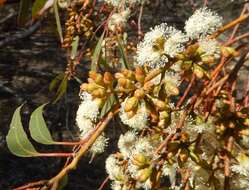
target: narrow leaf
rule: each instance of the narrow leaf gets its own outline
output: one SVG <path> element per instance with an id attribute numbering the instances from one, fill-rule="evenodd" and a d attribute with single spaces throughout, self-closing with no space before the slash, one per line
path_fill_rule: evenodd
<path id="1" fill-rule="evenodd" d="M 28 21 L 30 13 L 29 9 L 31 5 L 31 0 L 21 0 L 20 3 L 19 11 L 18 16 L 18 20 L 17 18 L 18 25 L 22 26 L 25 25 L 26 22 Z"/>
<path id="2" fill-rule="evenodd" d="M 57 85 L 58 85 L 60 81 L 62 81 L 64 77 L 64 73 L 61 73 L 55 77 L 51 82 L 49 85 L 49 91 L 50 91 L 54 90 Z"/>
<path id="3" fill-rule="evenodd" d="M 35 1 L 32 7 L 32 17 L 35 18 L 38 14 L 39 16 L 39 11 L 43 8 L 47 1 L 48 0 L 35 0 Z"/>
<path id="4" fill-rule="evenodd" d="M 54 99 L 53 104 L 57 102 L 65 93 L 67 89 L 68 81 L 67 76 L 65 75 L 57 91 L 55 97 L 55 101 Z"/>
<path id="5" fill-rule="evenodd" d="M 43 112 L 43 109 L 46 104 L 44 104 L 40 106 L 31 114 L 31 116 L 29 124 L 29 128 L 31 136 L 34 140 L 42 144 L 48 144 L 46 145 L 56 144 L 55 140 L 54 142 L 53 140 L 45 122 L 42 112 Z"/>
<path id="6" fill-rule="evenodd" d="M 124 50 L 123 44 L 121 40 L 119 38 L 118 43 L 118 48 L 121 56 L 121 60 L 122 68 L 130 69 L 129 68 L 127 62 L 126 56 Z"/>
<path id="7" fill-rule="evenodd" d="M 94 51 L 91 65 L 91 69 L 92 71 L 96 71 L 99 59 L 99 57 L 101 53 L 101 48 L 104 37 L 104 33 L 105 35 L 104 31 L 100 38 L 96 46 Z"/>
<path id="8" fill-rule="evenodd" d="M 65 175 L 62 179 L 59 184 L 58 190 L 62 190 L 68 183 L 68 175 Z"/>
<path id="9" fill-rule="evenodd" d="M 63 41 L 63 37 L 61 24 L 60 19 L 58 8 L 57 3 L 58 0 L 55 0 L 53 5 L 55 18 L 56 20 L 57 30 L 60 38 L 61 44 Z"/>
<path id="10" fill-rule="evenodd" d="M 105 113 L 107 113 L 111 110 L 112 106 L 116 103 L 116 99 L 114 95 L 112 94 L 113 95 L 109 96 L 104 105 L 102 109 L 100 114 L 100 118 L 101 118 L 107 114 Z"/>
<path id="11" fill-rule="evenodd" d="M 35 149 L 29 140 L 23 128 L 21 120 L 20 110 L 22 106 L 21 104 L 15 111 L 11 122 L 9 131 L 7 137 L 6 136 L 7 145 L 9 149 L 14 155 L 22 157 L 32 157 L 39 156 L 39 154 Z"/>
<path id="12" fill-rule="evenodd" d="M 71 47 L 72 45 L 71 55 L 71 59 L 74 59 L 76 57 L 79 41 L 79 36 L 75 36 L 77 37 L 74 37 L 73 41 Z"/>

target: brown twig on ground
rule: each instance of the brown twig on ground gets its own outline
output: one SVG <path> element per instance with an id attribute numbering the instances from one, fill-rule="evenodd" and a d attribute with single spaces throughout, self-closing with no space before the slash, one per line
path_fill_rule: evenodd
<path id="1" fill-rule="evenodd" d="M 41 25 L 42 21 L 40 20 L 37 21 L 37 22 L 24 31 L 25 32 L 20 33 L 10 36 L 7 37 L 1 41 L 0 42 L 0 47 L 2 47 L 9 44 L 18 41 L 16 40 L 20 40 L 29 36 L 33 34 Z"/>

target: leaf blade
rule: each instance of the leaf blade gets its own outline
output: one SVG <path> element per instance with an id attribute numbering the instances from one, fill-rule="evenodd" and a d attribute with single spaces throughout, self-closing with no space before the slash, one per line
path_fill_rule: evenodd
<path id="1" fill-rule="evenodd" d="M 29 124 L 29 128 L 31 136 L 34 140 L 42 144 L 51 145 L 51 144 L 55 144 L 57 143 L 53 140 L 51 135 L 48 129 L 42 114 L 44 106 L 48 105 L 46 104 L 44 104 L 35 109 L 31 115 L 31 116 Z"/>
<path id="2" fill-rule="evenodd" d="M 91 65 L 91 69 L 92 71 L 96 71 L 97 70 L 97 66 L 98 64 L 99 58 L 101 51 L 101 47 L 104 37 L 105 33 L 103 32 L 100 38 L 101 39 L 99 39 L 94 51 Z"/>
<path id="3" fill-rule="evenodd" d="M 63 41 L 63 37 L 61 24 L 60 19 L 58 7 L 57 2 L 59 0 L 55 0 L 53 5 L 55 18 L 56 20 L 57 30 L 60 38 L 61 44 Z"/>
<path id="4" fill-rule="evenodd" d="M 100 118 L 103 118 L 107 112 L 108 113 L 111 109 L 112 107 L 116 102 L 116 98 L 114 94 L 110 95 L 112 96 L 109 96 L 104 105 L 102 109 L 101 108 Z"/>
<path id="5" fill-rule="evenodd" d="M 15 155 L 21 157 L 33 157 L 41 155 L 36 150 L 29 140 L 25 131 L 24 130 L 22 125 L 20 112 L 22 105 L 21 104 L 15 111 L 13 115 L 8 134 L 6 137 L 7 145 L 10 151 Z"/>

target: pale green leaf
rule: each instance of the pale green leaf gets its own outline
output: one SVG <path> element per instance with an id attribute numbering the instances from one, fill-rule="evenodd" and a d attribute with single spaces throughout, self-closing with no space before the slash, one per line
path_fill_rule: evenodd
<path id="1" fill-rule="evenodd" d="M 67 76 L 65 75 L 59 86 L 55 96 L 55 101 L 54 99 L 53 103 L 56 103 L 65 93 L 67 89 L 68 81 Z"/>
<path id="2" fill-rule="evenodd" d="M 32 16 L 33 18 L 37 16 L 42 8 L 43 8 L 47 1 L 48 0 L 35 0 L 35 1 L 32 7 Z"/>
<path id="3" fill-rule="evenodd" d="M 123 44 L 121 40 L 119 38 L 118 43 L 118 47 L 121 57 L 121 62 L 122 68 L 129 69 L 127 62 L 126 56 L 124 50 Z"/>
<path id="4" fill-rule="evenodd" d="M 53 5 L 55 18 L 56 20 L 57 30 L 60 38 L 61 44 L 63 41 L 63 37 L 61 24 L 60 19 L 58 8 L 57 3 L 58 0 L 55 0 Z"/>
<path id="5" fill-rule="evenodd" d="M 76 57 L 79 41 L 79 36 L 75 36 L 74 38 L 71 47 L 72 45 L 71 55 L 71 59 L 74 59 Z"/>
<path id="6" fill-rule="evenodd" d="M 114 95 L 112 93 L 112 95 L 108 97 L 101 111 L 100 115 L 101 119 L 104 115 L 105 117 L 105 114 L 109 112 L 114 104 L 116 103 L 116 99 Z"/>
<path id="7" fill-rule="evenodd" d="M 34 140 L 42 144 L 48 144 L 46 145 L 56 144 L 55 140 L 54 142 L 53 140 L 45 122 L 42 112 L 43 112 L 43 109 L 46 104 L 44 104 L 40 106 L 31 114 L 31 116 L 29 124 L 29 128 L 31 136 Z"/>
<path id="8" fill-rule="evenodd" d="M 17 19 L 18 25 L 23 26 L 25 25 L 29 18 L 30 13 L 30 9 L 29 9 L 31 5 L 32 1 L 30 0 L 21 0 L 20 3 L 19 11 L 18 13 L 18 17 Z"/>
<path id="9" fill-rule="evenodd" d="M 49 91 L 52 91 L 54 88 L 55 90 L 55 88 L 59 83 L 59 82 L 63 80 L 65 74 L 63 73 L 61 73 L 55 77 L 51 82 L 49 85 Z"/>
<path id="10" fill-rule="evenodd" d="M 22 106 L 21 104 L 15 111 L 11 122 L 9 131 L 7 137 L 6 136 L 7 145 L 9 149 L 14 155 L 22 157 L 32 157 L 39 156 L 39 154 L 35 149 L 29 140 L 23 128 L 21 120 L 20 110 Z"/>
<path id="11" fill-rule="evenodd" d="M 93 55 L 91 66 L 91 70 L 94 71 L 98 70 L 97 69 L 97 67 L 99 59 L 101 52 L 101 48 L 104 37 L 104 33 L 105 35 L 104 31 L 103 33 L 98 41 L 98 42 L 94 50 Z"/>

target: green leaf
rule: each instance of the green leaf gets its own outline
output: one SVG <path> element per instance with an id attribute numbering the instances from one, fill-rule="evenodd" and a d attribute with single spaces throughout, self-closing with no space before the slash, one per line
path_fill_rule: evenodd
<path id="1" fill-rule="evenodd" d="M 51 82 L 49 86 L 49 91 L 52 91 L 54 88 L 55 90 L 55 88 L 59 83 L 59 82 L 63 80 L 65 74 L 63 73 L 61 73 L 55 77 Z"/>
<path id="2" fill-rule="evenodd" d="M 105 35 L 104 31 L 100 38 L 97 44 L 93 53 L 93 56 L 91 65 L 91 69 L 92 71 L 96 71 L 97 69 L 97 67 L 99 59 L 101 52 L 101 48 L 104 37 L 104 33 Z"/>
<path id="3" fill-rule="evenodd" d="M 64 77 L 60 84 L 60 85 L 57 91 L 55 97 L 55 101 L 54 99 L 53 104 L 57 102 L 65 93 L 67 89 L 68 81 L 67 77 L 65 74 Z"/>
<path id="4" fill-rule="evenodd" d="M 111 96 L 109 96 L 104 105 L 102 109 L 100 114 L 100 118 L 103 118 L 101 117 L 105 116 L 105 114 L 109 112 L 114 104 L 116 103 L 116 99 L 113 93 Z"/>
<path id="5" fill-rule="evenodd" d="M 63 41 L 63 37 L 61 24 L 60 19 L 58 8 L 57 3 L 58 0 L 55 0 L 53 4 L 55 18 L 56 20 L 57 30 L 60 38 L 61 44 Z"/>
<path id="6" fill-rule="evenodd" d="M 23 26 L 25 25 L 29 18 L 30 13 L 29 9 L 31 5 L 32 1 L 31 3 L 31 0 L 21 0 L 20 3 L 19 11 L 17 20 L 18 24 L 18 25 Z"/>
<path id="7" fill-rule="evenodd" d="M 32 157 L 39 156 L 39 154 L 35 149 L 29 140 L 23 128 L 21 120 L 20 110 L 22 106 L 21 104 L 15 111 L 11 122 L 9 131 L 7 137 L 6 136 L 7 145 L 9 149 L 14 155 L 22 157 Z"/>
<path id="8" fill-rule="evenodd" d="M 123 44 L 121 40 L 119 38 L 118 41 L 118 47 L 121 57 L 121 62 L 122 68 L 130 69 L 129 68 L 127 62 L 126 56 L 124 50 Z"/>
<path id="9" fill-rule="evenodd" d="M 31 114 L 31 116 L 29 124 L 29 128 L 31 136 L 34 140 L 42 144 L 50 145 L 52 144 L 56 144 L 55 140 L 54 142 L 53 140 L 45 122 L 42 112 L 43 112 L 43 109 L 46 104 L 44 104 L 40 106 Z"/>
<path id="10" fill-rule="evenodd" d="M 75 36 L 74 38 L 71 47 L 72 45 L 71 55 L 71 59 L 74 59 L 76 57 L 79 41 L 79 36 Z"/>
<path id="11" fill-rule="evenodd" d="M 47 0 L 35 0 L 35 1 L 32 7 L 32 17 L 34 18 L 38 15 L 40 11 L 44 6 L 46 4 Z"/>

